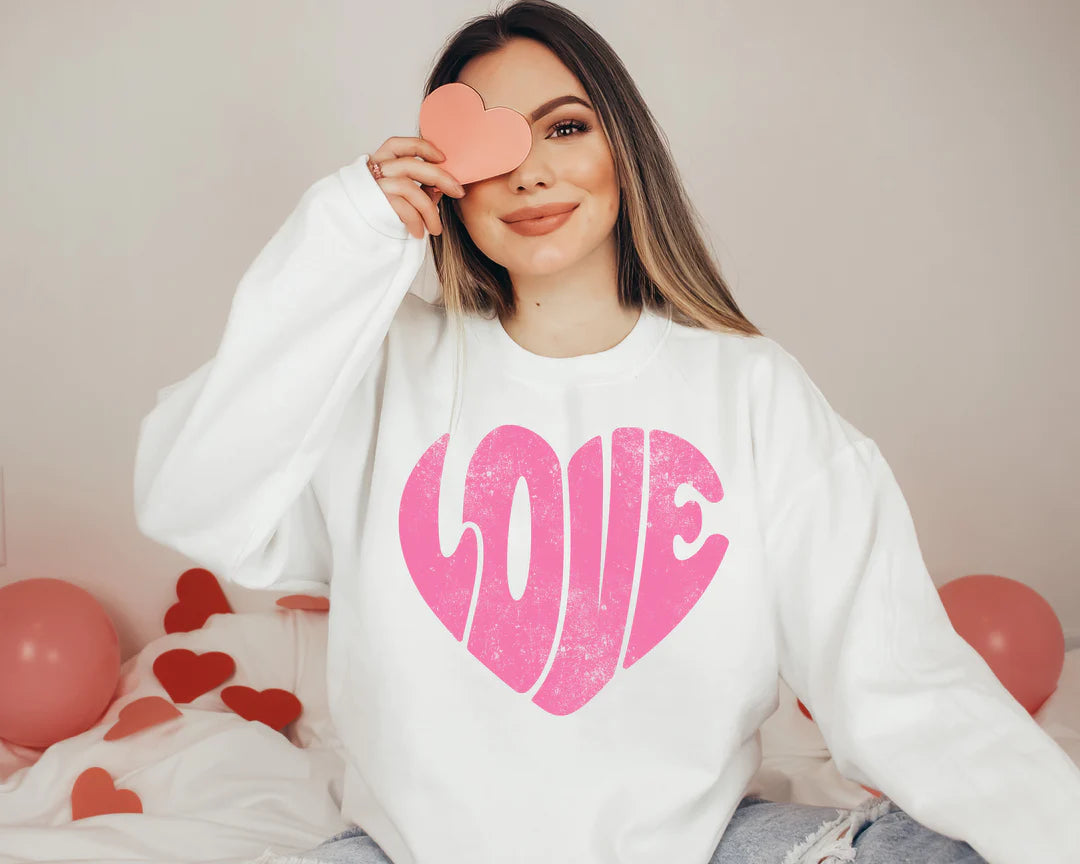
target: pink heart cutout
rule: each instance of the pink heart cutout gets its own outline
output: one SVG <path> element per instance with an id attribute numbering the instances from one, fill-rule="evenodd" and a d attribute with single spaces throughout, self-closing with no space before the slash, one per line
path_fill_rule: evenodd
<path id="1" fill-rule="evenodd" d="M 324 596 L 318 596 L 299 594 L 295 594 L 282 597 L 277 599 L 276 604 L 282 608 L 313 611 L 329 611 L 329 598 Z"/>
<path id="2" fill-rule="evenodd" d="M 529 122 L 523 115 L 513 109 L 502 107 L 485 108 L 480 93 L 459 81 L 438 87 L 424 99 L 420 109 L 420 136 L 432 143 L 445 154 L 446 160 L 436 163 L 463 185 L 511 171 L 523 162 L 531 149 L 532 134 Z"/>
<path id="3" fill-rule="evenodd" d="M 142 803 L 137 793 L 129 789 L 117 789 L 111 776 L 105 769 L 96 766 L 85 769 L 76 779 L 71 794 L 72 821 L 95 816 L 117 813 L 143 813 Z"/>
<path id="4" fill-rule="evenodd" d="M 159 696 L 149 696 L 135 700 L 122 708 L 115 723 L 104 735 L 104 740 L 116 740 L 170 720 L 182 716 L 182 712 L 168 701 Z"/>

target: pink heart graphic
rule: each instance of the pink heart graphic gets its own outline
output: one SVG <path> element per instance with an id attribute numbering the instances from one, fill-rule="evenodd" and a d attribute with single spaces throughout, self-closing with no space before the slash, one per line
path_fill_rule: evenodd
<path id="1" fill-rule="evenodd" d="M 729 546 L 726 536 L 711 534 L 692 557 L 679 561 L 672 551 L 676 534 L 693 543 L 702 529 L 701 508 L 693 499 L 676 506 L 675 492 L 689 482 L 707 501 L 718 502 L 724 495 L 719 478 L 706 457 L 684 438 L 658 429 L 649 434 L 649 489 L 643 559 L 632 619 L 630 611 L 644 482 L 644 430 L 626 426 L 612 432 L 608 536 L 602 536 L 603 458 L 600 436 L 587 441 L 572 457 L 567 468 L 571 536 L 567 608 L 554 662 L 532 701 L 551 714 L 565 715 L 580 709 L 614 677 L 626 626 L 631 628 L 623 668 L 627 668 L 647 654 L 685 618 L 711 582 Z M 562 470 L 557 454 L 542 437 L 522 426 L 504 424 L 481 440 L 467 468 L 462 523 L 475 523 L 484 542 L 483 570 L 467 649 L 512 689 L 523 693 L 535 686 L 551 652 L 561 607 L 564 544 Z M 399 536 L 406 565 L 423 599 L 458 642 L 463 640 L 479 558 L 477 533 L 466 530 L 451 556 L 441 554 L 438 525 L 439 490 L 448 439 L 444 434 L 421 456 L 405 484 L 399 510 Z M 523 477 L 529 490 L 531 547 L 527 583 L 520 600 L 511 596 L 506 571 L 511 504 L 519 481 Z M 601 545 L 606 544 L 601 573 Z"/>
<path id="2" fill-rule="evenodd" d="M 419 121 L 421 137 L 430 141 L 445 154 L 446 160 L 436 163 L 463 185 L 511 171 L 524 161 L 531 149 L 532 133 L 528 120 L 517 111 L 504 107 L 485 108 L 479 92 L 459 81 L 435 88 L 422 102 Z"/>

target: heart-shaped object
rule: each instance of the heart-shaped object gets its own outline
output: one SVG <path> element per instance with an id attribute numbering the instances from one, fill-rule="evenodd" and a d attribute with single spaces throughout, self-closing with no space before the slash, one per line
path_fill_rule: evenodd
<path id="1" fill-rule="evenodd" d="M 277 599 L 276 604 L 284 608 L 295 609 L 310 611 L 329 611 L 329 598 L 324 596 L 318 596 L 297 594 L 295 595 L 290 595 Z"/>
<path id="2" fill-rule="evenodd" d="M 114 740 L 119 739 L 175 718 L 181 717 L 182 713 L 173 704 L 159 696 L 148 696 L 136 700 L 123 707 L 119 713 L 116 723 L 105 733 L 104 740 Z"/>
<path id="3" fill-rule="evenodd" d="M 235 660 L 225 652 L 209 652 L 198 654 L 187 649 L 173 649 L 160 654 L 153 663 L 153 672 L 175 703 L 187 703 L 222 684 L 235 673 Z"/>
<path id="4" fill-rule="evenodd" d="M 214 574 L 203 568 L 191 568 L 181 574 L 177 581 L 176 590 L 178 601 L 167 610 L 164 619 L 165 633 L 188 632 L 201 628 L 210 615 L 218 613 L 232 613 L 233 611 L 221 586 Z"/>
<path id="5" fill-rule="evenodd" d="M 233 685 L 222 690 L 221 697 L 224 704 L 246 720 L 260 721 L 279 732 L 299 716 L 302 710 L 302 704 L 294 694 L 286 690 L 275 688 L 270 688 L 260 691 L 241 685 Z"/>
<path id="6" fill-rule="evenodd" d="M 509 172 L 521 164 L 528 155 L 532 144 L 532 131 L 528 120 L 516 110 L 505 107 L 485 108 L 482 98 L 475 89 L 459 81 L 437 87 L 422 102 L 419 121 L 421 137 L 433 143 L 447 158 L 437 164 L 463 185 Z"/>
<path id="7" fill-rule="evenodd" d="M 138 795 L 132 790 L 115 788 L 113 779 L 105 769 L 98 767 L 90 767 L 81 773 L 76 780 L 71 793 L 72 820 L 77 820 L 89 817 L 114 813 L 143 813 L 142 804 Z"/>
<path id="8" fill-rule="evenodd" d="M 452 555 L 443 555 L 439 535 L 439 492 L 449 436 L 443 433 L 417 461 L 401 493 L 397 527 L 405 562 L 421 597 L 454 638 L 513 690 L 522 694 L 543 678 L 531 701 L 553 714 L 564 716 L 580 709 L 613 678 L 619 665 L 629 669 L 676 629 L 704 595 L 727 553 L 728 537 L 710 533 L 693 555 L 682 560 L 674 555 L 674 538 L 697 538 L 704 527 L 697 503 L 676 504 L 677 491 L 689 483 L 707 502 L 719 502 L 725 494 L 718 474 L 705 455 L 686 439 L 660 429 L 649 430 L 646 458 L 646 429 L 620 426 L 611 435 L 610 469 L 606 468 L 601 436 L 595 436 L 577 449 L 564 469 L 552 445 L 533 430 L 515 423 L 496 426 L 478 443 L 468 464 L 461 522 L 478 526 L 476 532 L 465 532 Z M 525 478 L 529 493 L 531 548 L 526 591 L 517 599 L 509 591 L 508 553 L 512 507 L 521 478 Z M 563 548 L 570 548 L 569 586 L 563 601 Z M 636 566 L 641 512 L 646 513 L 641 564 Z M 570 535 L 564 535 L 563 500 L 570 499 Z M 611 477 L 607 518 L 603 512 L 605 470 Z M 598 552 L 606 527 L 605 555 L 602 568 Z M 636 600 L 631 604 L 637 570 Z M 628 634 L 624 657 L 619 651 Z"/>

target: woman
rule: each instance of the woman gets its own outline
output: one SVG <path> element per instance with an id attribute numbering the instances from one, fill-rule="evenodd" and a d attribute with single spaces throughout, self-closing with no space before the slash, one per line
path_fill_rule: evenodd
<path id="1" fill-rule="evenodd" d="M 139 528 L 235 583 L 255 588 L 329 592 L 328 697 L 346 762 L 342 814 L 353 827 L 296 859 L 266 851 L 260 862 L 387 862 L 398 864 L 722 862 L 916 861 L 1063 864 L 1080 850 L 1072 819 L 1080 802 L 1080 771 L 1006 691 L 978 655 L 953 631 L 926 570 L 903 495 L 875 443 L 834 411 L 795 359 L 744 318 L 708 253 L 660 134 L 618 56 L 584 22 L 556 4 L 527 0 L 469 22 L 445 47 L 425 90 L 458 80 L 530 119 L 533 148 L 517 169 L 458 189 L 431 141 L 398 136 L 312 186 L 242 278 L 216 358 L 163 393 L 142 426 L 135 471 Z M 745 792 L 761 761 L 759 727 L 777 706 L 778 673 L 809 706 L 843 774 L 889 795 L 850 811 L 767 801 Z M 443 292 L 437 303 L 407 293 L 425 253 L 425 227 Z M 566 212 L 547 221 L 517 224 L 523 209 L 553 204 Z"/>

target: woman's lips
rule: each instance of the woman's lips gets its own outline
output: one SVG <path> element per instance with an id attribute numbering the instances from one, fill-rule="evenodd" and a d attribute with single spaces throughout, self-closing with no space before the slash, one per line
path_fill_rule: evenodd
<path id="1" fill-rule="evenodd" d="M 527 236 L 534 236 L 549 233 L 564 224 L 576 210 L 577 206 L 569 210 L 561 213 L 535 219 L 522 220 L 506 223 L 508 228 L 516 233 Z"/>

